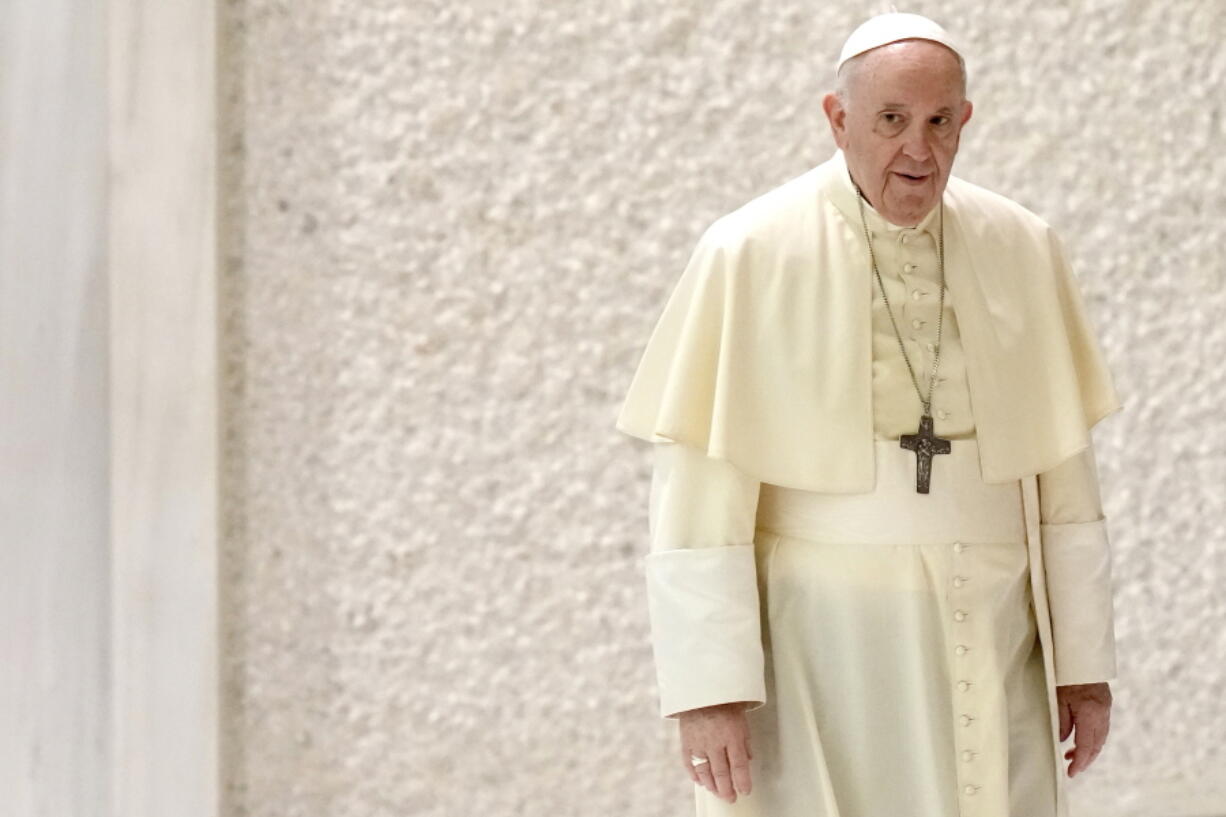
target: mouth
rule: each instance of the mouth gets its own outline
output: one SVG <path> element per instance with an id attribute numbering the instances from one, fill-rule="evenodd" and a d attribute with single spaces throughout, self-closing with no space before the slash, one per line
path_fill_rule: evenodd
<path id="1" fill-rule="evenodd" d="M 931 177 L 932 173 L 924 174 L 907 174 L 894 171 L 893 174 L 896 176 L 906 184 L 915 185 L 921 184 L 925 182 Z"/>

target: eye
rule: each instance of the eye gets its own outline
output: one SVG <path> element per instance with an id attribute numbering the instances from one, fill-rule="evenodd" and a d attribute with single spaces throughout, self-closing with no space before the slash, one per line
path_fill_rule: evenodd
<path id="1" fill-rule="evenodd" d="M 874 131 L 879 134 L 887 138 L 893 138 L 903 131 L 907 126 L 907 118 L 905 114 L 895 111 L 881 111 L 874 123 Z"/>
<path id="2" fill-rule="evenodd" d="M 950 119 L 949 117 L 941 115 L 931 117 L 930 121 L 933 125 L 942 126 L 949 123 Z"/>

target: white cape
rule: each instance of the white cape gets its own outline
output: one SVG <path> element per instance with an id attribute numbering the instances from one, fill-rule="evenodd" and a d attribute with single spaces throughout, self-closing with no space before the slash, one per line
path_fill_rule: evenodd
<path id="1" fill-rule="evenodd" d="M 732 463 L 759 480 L 786 487 L 823 492 L 853 493 L 871 490 L 874 484 L 871 318 L 872 274 L 853 189 L 842 152 L 718 219 L 706 229 L 665 306 L 643 354 L 616 424 L 620 431 L 653 442 L 671 440 L 690 444 Z M 979 446 L 981 474 L 985 482 L 1005 482 L 1051 469 L 1089 444 L 1088 430 L 1099 420 L 1122 407 L 1059 239 L 1043 219 L 1004 197 L 951 175 L 944 194 L 946 281 L 959 322 Z"/>

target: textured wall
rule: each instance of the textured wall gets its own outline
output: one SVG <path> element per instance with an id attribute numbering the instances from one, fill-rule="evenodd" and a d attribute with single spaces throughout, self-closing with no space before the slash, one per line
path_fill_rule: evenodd
<path id="1" fill-rule="evenodd" d="M 616 433 L 612 422 L 648 334 L 702 229 L 719 215 L 827 158 L 833 147 L 819 106 L 843 37 L 877 7 L 859 3 L 654 2 L 580 3 L 232 0 L 224 19 L 225 359 L 226 778 L 230 815 L 690 814 L 690 786 L 677 765 L 675 725 L 658 720 L 642 581 L 649 471 L 645 445 Z M 1110 741 L 1089 774 L 1071 781 L 1083 815 L 1226 815 L 1224 728 L 1226 460 L 1223 226 L 1226 156 L 1221 149 L 1226 5 L 1216 0 L 984 4 L 954 0 L 902 6 L 938 18 L 968 42 L 974 110 L 954 172 L 1014 198 L 1045 216 L 1065 236 L 1127 408 L 1095 430 L 1114 551 L 1120 665 Z"/>

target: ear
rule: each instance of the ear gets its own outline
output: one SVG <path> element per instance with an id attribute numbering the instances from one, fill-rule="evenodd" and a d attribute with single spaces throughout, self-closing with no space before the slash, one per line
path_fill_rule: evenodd
<path id="1" fill-rule="evenodd" d="M 964 103 L 964 110 L 961 119 L 960 126 L 963 125 L 972 117 L 973 105 L 968 99 Z"/>
<path id="2" fill-rule="evenodd" d="M 832 135 L 837 146 L 841 149 L 846 149 L 846 110 L 836 94 L 832 92 L 826 94 L 822 102 L 822 106 L 830 126 Z"/>

